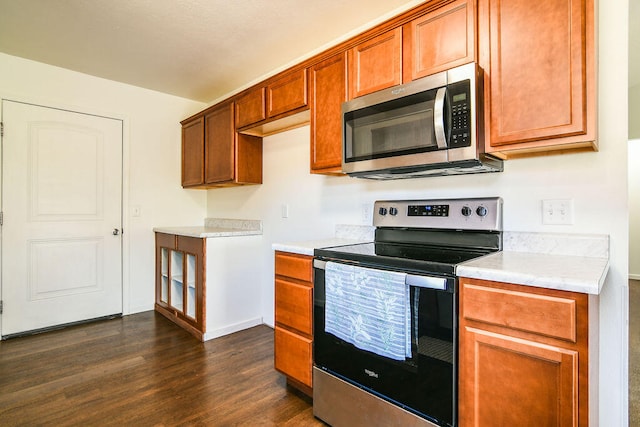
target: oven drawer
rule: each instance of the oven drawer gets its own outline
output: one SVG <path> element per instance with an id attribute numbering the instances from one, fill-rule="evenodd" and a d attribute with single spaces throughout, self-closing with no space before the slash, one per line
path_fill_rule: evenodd
<path id="1" fill-rule="evenodd" d="M 282 328 L 276 325 L 275 330 L 275 368 L 279 371 L 293 378 L 312 388 L 312 340 L 293 333 Z"/>
<path id="2" fill-rule="evenodd" d="M 313 295 L 312 287 L 277 278 L 275 281 L 275 322 L 295 329 L 310 336 L 312 335 L 312 317 Z"/>
<path id="3" fill-rule="evenodd" d="M 308 256 L 281 252 L 276 252 L 275 257 L 275 274 L 281 276 L 286 276 L 303 281 L 310 282 L 312 281 L 312 262 L 313 258 Z"/>

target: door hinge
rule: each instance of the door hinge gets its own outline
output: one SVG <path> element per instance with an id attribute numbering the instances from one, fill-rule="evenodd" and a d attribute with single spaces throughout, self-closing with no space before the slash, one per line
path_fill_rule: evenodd
<path id="1" fill-rule="evenodd" d="M 4 126 L 3 122 L 0 122 L 0 137 L 3 137 L 4 135 Z"/>
<path id="2" fill-rule="evenodd" d="M 0 314 L 3 314 L 3 302 L 4 301 L 0 300 Z"/>
<path id="3" fill-rule="evenodd" d="M 4 225 L 3 224 L 3 213 L 4 212 L 0 211 L 0 226 Z"/>

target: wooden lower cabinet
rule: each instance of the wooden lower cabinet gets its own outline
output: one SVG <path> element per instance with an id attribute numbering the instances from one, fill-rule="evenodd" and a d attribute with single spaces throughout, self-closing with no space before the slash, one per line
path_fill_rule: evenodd
<path id="1" fill-rule="evenodd" d="M 312 395 L 312 371 L 313 359 L 312 355 L 313 335 L 312 325 L 313 299 L 313 272 L 312 265 L 313 257 L 309 256 L 276 251 L 275 256 L 275 304 L 274 363 L 275 369 L 287 376 L 288 383 L 309 395 Z"/>
<path id="2" fill-rule="evenodd" d="M 588 345 L 588 295 L 473 279 L 460 278 L 459 396 L 459 423 L 460 427 L 475 426 L 588 426 L 588 374 L 589 368 Z"/>
<path id="3" fill-rule="evenodd" d="M 205 282 L 204 277 L 205 239 L 161 233 L 156 233 L 156 287 L 155 310 L 185 329 L 201 341 L 205 332 L 205 306 L 204 302 Z"/>

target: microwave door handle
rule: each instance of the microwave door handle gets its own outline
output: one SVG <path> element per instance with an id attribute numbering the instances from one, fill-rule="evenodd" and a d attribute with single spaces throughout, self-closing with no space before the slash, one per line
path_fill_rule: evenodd
<path id="1" fill-rule="evenodd" d="M 446 87 L 442 87 L 437 90 L 434 105 L 434 116 L 433 114 L 435 136 L 438 149 L 447 149 L 447 142 L 446 138 L 444 118 L 445 110 L 445 103 Z"/>

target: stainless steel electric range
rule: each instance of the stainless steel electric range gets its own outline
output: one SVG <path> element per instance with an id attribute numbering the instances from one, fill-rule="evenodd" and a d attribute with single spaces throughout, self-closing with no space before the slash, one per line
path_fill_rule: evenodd
<path id="1" fill-rule="evenodd" d="M 499 197 L 470 199 L 375 201 L 373 224 L 376 228 L 374 242 L 314 250 L 314 415 L 335 427 L 344 426 L 432 425 L 457 426 L 457 316 L 458 308 L 456 265 L 502 249 L 502 201 Z"/>

